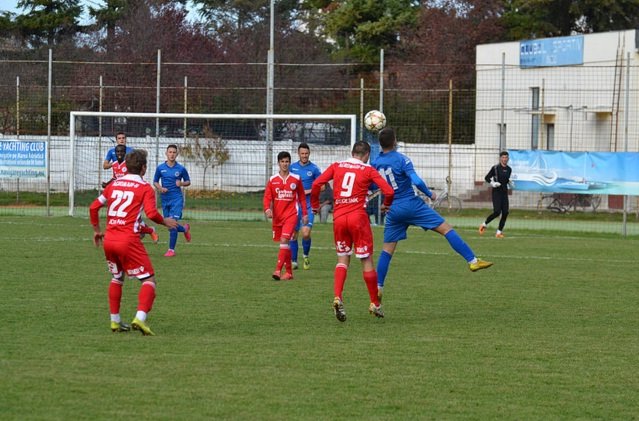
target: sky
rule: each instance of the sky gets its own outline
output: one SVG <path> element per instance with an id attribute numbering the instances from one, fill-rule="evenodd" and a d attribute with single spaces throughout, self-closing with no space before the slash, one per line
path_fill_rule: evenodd
<path id="1" fill-rule="evenodd" d="M 90 19 L 88 15 L 88 6 L 99 7 L 104 5 L 104 0 L 83 0 L 79 3 L 84 7 L 84 13 L 81 20 L 81 24 L 87 24 Z M 18 0 L 0 0 L 0 13 L 7 11 L 18 14 L 19 14 L 25 11 L 16 7 Z M 197 15 L 195 11 L 191 11 L 187 18 L 191 20 L 196 21 L 197 19 Z"/>

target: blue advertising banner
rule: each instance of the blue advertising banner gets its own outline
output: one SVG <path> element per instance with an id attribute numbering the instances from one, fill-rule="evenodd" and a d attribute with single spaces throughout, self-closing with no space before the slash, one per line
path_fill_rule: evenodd
<path id="1" fill-rule="evenodd" d="M 512 171 L 511 179 L 515 182 L 515 190 L 546 192 L 597 194 L 639 195 L 639 153 L 633 152 L 569 152 L 530 150 L 509 150 L 510 164 Z"/>
<path id="2" fill-rule="evenodd" d="M 520 67 L 525 68 L 539 67 L 562 66 L 568 65 L 583 64 L 583 36 L 572 36 L 568 37 L 562 37 L 541 39 L 524 41 L 520 41 Z"/>
<path id="3" fill-rule="evenodd" d="M 47 150 L 46 142 L 38 141 L 2 140 L 0 143 L 0 178 L 46 178 L 47 168 Z"/>

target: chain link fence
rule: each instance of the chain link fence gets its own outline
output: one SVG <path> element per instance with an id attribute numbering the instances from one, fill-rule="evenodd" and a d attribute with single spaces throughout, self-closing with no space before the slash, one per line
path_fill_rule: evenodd
<path id="1" fill-rule="evenodd" d="M 420 175 L 432 186 L 443 187 L 448 177 L 450 193 L 462 199 L 464 212 L 451 218 L 456 225 L 476 227 L 491 208 L 490 191 L 482 177 L 496 161 L 503 137 L 500 121 L 508 120 L 507 135 L 526 139 L 526 144 L 508 144 L 509 148 L 596 151 L 620 150 L 623 127 L 614 107 L 591 109 L 574 107 L 561 101 L 566 94 L 565 74 L 559 69 L 550 69 L 543 79 L 542 105 L 520 106 L 531 98 L 530 88 L 517 69 L 500 66 L 450 66 L 419 64 L 390 65 L 385 69 L 372 69 L 360 64 L 275 64 L 274 109 L 277 114 L 355 114 L 359 120 L 367 110 L 382 108 L 391 126 L 397 130 L 401 150 L 413 159 Z M 267 93 L 267 63 L 165 63 L 159 59 L 155 62 L 140 63 L 108 62 L 0 60 L 0 140 L 46 140 L 50 151 L 48 180 L 0 178 L 0 214 L 67 214 L 70 111 L 257 114 L 265 113 Z M 230 159 L 204 177 L 195 161 L 184 155 L 180 159 L 190 170 L 195 183 L 187 192 L 187 218 L 247 219 L 259 218 L 261 185 L 257 184 L 238 189 L 229 189 L 224 177 L 243 177 L 240 168 L 258 164 L 239 157 L 258 154 L 250 151 L 265 140 L 260 128 L 247 129 L 241 123 L 214 134 L 228 141 Z M 509 218 L 508 228 L 554 228 L 621 232 L 622 218 L 630 223 L 629 233 L 635 232 L 637 200 L 627 198 L 628 215 L 621 216 L 620 209 L 604 197 L 597 209 L 582 208 L 557 216 L 540 205 L 541 195 L 514 191 L 510 199 L 514 215 Z M 80 134 L 90 139 L 96 156 L 103 156 L 118 131 L 126 132 L 131 146 L 145 147 L 151 138 L 156 145 L 178 144 L 183 148 L 204 137 L 207 127 L 196 120 L 162 124 L 156 119 L 111 118 L 84 119 Z M 623 106 L 619 86 L 597 82 L 617 75 L 618 65 L 585 64 L 580 77 L 584 81 L 578 91 L 589 103 L 618 104 L 618 112 Z M 311 158 L 325 168 L 331 160 L 349 157 L 349 145 L 330 140 L 329 127 L 315 127 Z M 530 133 L 532 124 L 548 129 L 550 122 L 605 119 L 600 130 L 585 130 L 583 125 L 557 124 L 551 138 L 549 132 L 541 130 L 535 145 Z M 310 140 L 299 131 L 275 134 L 273 150 L 290 150 L 295 158 L 298 142 Z M 375 143 L 374 136 L 361 129 L 357 136 Z M 86 192 L 86 201 L 99 193 L 98 176 L 94 190 Z M 637 115 L 630 115 L 631 129 L 639 126 Z M 466 75 L 465 80 L 453 80 L 449 75 Z M 634 142 L 629 150 L 637 152 Z M 105 170 L 102 179 L 111 176 Z"/>

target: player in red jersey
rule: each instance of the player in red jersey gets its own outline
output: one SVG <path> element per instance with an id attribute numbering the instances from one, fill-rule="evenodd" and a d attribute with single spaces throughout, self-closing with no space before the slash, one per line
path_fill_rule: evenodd
<path id="1" fill-rule="evenodd" d="M 127 168 L 125 158 L 127 147 L 123 144 L 119 144 L 115 146 L 114 151 L 116 157 L 116 161 L 111 162 L 111 168 L 113 172 L 113 176 L 111 180 L 102 183 L 102 187 L 104 188 L 114 180 L 121 178 L 127 174 Z M 159 236 L 154 227 L 147 226 L 140 217 L 140 227 L 139 229 L 141 238 L 148 234 L 152 237 L 153 242 L 157 244 L 159 240 Z"/>
<path id="2" fill-rule="evenodd" d="M 333 309 L 338 320 L 343 322 L 347 319 L 343 304 L 343 290 L 351 255 L 355 250 L 355 255 L 362 262 L 363 276 L 370 298 L 369 312 L 377 317 L 385 317 L 377 293 L 377 277 L 372 256 L 373 252 L 373 237 L 366 208 L 367 193 L 372 183 L 377 184 L 384 195 L 383 211 L 392 204 L 394 190 L 375 169 L 366 163 L 369 159 L 371 149 L 368 143 L 359 141 L 353 146 L 351 159 L 333 163 L 313 184 L 311 194 L 311 206 L 315 213 L 319 208 L 319 196 L 322 186 L 333 178 L 333 189 L 334 207 L 333 226 L 335 246 L 337 253 L 337 262 L 334 274 L 334 294 Z"/>
<path id="3" fill-rule="evenodd" d="M 147 168 L 147 151 L 137 149 L 126 155 L 128 174 L 110 183 L 96 200 L 90 205 L 90 220 L 94 230 L 93 240 L 97 247 L 103 241 L 107 264 L 112 275 L 109 291 L 109 299 L 112 331 L 118 332 L 131 330 L 129 326 L 121 322 L 119 313 L 124 275 L 138 278 L 142 283 L 139 295 L 137 312 L 131 326 L 145 335 L 154 335 L 146 323 L 146 318 L 152 307 L 155 296 L 155 280 L 153 267 L 146 251 L 140 239 L 140 217 L 143 210 L 150 219 L 169 228 L 176 228 L 177 220 L 162 217 L 157 211 L 155 193 L 151 185 L 142 180 Z M 99 216 L 99 209 L 107 205 L 107 223 L 106 234 L 101 231 Z"/>
<path id="4" fill-rule="evenodd" d="M 308 222 L 308 214 L 304 189 L 303 185 L 299 176 L 288 171 L 292 160 L 289 152 L 283 151 L 277 155 L 279 168 L 278 173 L 270 177 L 266 187 L 263 199 L 264 212 L 267 218 L 272 219 L 273 241 L 281 243 L 276 268 L 272 276 L 273 280 L 293 280 L 291 252 L 289 243 L 298 221 L 298 209 L 301 209 L 303 226 Z M 280 274 L 284 267 L 286 273 Z"/>

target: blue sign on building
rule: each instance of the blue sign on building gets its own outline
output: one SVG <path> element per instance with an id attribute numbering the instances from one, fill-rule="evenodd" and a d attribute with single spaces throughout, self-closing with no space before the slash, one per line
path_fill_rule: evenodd
<path id="1" fill-rule="evenodd" d="M 562 66 L 579 64 L 583 64 L 583 54 L 584 36 L 575 36 L 550 38 L 522 41 L 520 43 L 520 67 L 524 68 L 541 67 Z"/>

